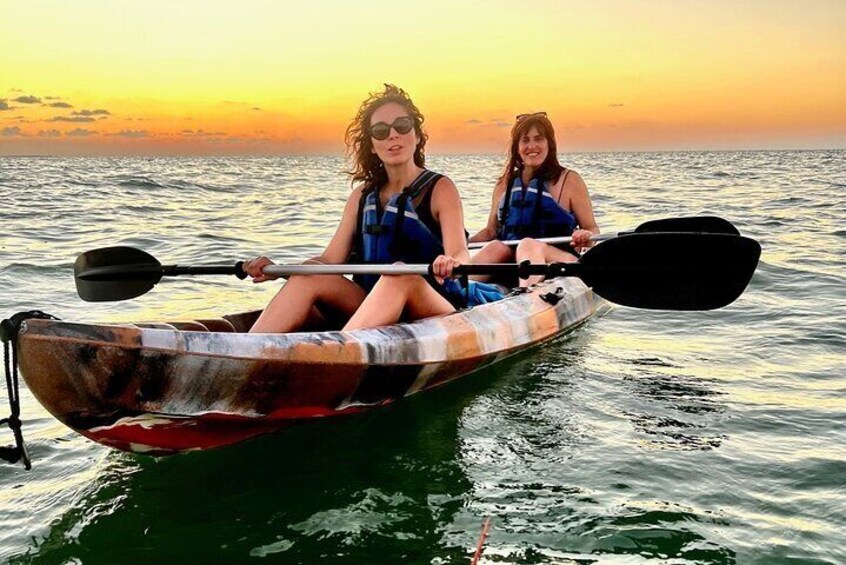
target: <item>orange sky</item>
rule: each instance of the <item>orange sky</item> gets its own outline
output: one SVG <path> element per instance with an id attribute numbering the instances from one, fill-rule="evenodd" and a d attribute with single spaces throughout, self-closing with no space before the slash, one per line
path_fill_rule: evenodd
<path id="1" fill-rule="evenodd" d="M 545 109 L 557 127 L 562 151 L 686 149 L 846 148 L 846 3 L 841 0 L 749 0 L 742 2 L 691 0 L 537 0 L 532 3 L 491 0 L 485 3 L 451 0 L 399 4 L 381 0 L 358 3 L 287 0 L 222 3 L 205 0 L 126 2 L 94 1 L 66 2 L 36 1 L 5 3 L 0 28 L 0 154 L 261 154 L 341 152 L 344 129 L 366 93 L 392 81 L 409 91 L 426 116 L 431 152 L 502 152 L 514 114 Z"/>

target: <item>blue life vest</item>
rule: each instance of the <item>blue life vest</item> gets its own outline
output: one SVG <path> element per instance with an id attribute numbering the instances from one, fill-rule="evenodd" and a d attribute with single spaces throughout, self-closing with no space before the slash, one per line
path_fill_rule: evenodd
<path id="1" fill-rule="evenodd" d="M 443 176 L 425 169 L 411 185 L 392 197 L 382 211 L 378 187 L 371 187 L 362 191 L 357 221 L 356 250 L 359 262 L 367 264 L 389 264 L 399 261 L 410 264 L 429 264 L 444 252 L 439 226 L 424 222 L 415 209 L 413 201 L 426 190 L 431 190 Z M 466 281 L 464 285 L 450 278 L 442 285 L 427 277 L 431 285 L 457 308 L 476 305 L 501 299 L 504 295 L 496 285 Z M 353 278 L 368 293 L 379 279 L 379 275 L 361 275 Z"/>
<path id="2" fill-rule="evenodd" d="M 421 221 L 413 205 L 413 200 L 425 190 L 433 187 L 443 175 L 425 169 L 411 185 L 392 197 L 382 211 L 378 187 L 366 188 L 362 193 L 357 224 L 358 232 L 357 241 L 359 262 L 367 264 L 389 264 L 399 261 L 411 264 L 430 263 L 439 255 L 444 254 L 440 233 L 435 233 Z M 353 279 L 368 292 L 373 288 L 380 275 L 364 275 Z"/>
<path id="3" fill-rule="evenodd" d="M 545 183 L 536 178 L 532 179 L 528 186 L 524 186 L 521 178 L 517 177 L 507 189 L 499 204 L 497 217 L 499 226 L 497 238 L 501 240 L 517 240 L 529 237 L 534 238 L 570 236 L 577 226 L 577 220 L 572 213 L 562 208 L 545 187 Z"/>

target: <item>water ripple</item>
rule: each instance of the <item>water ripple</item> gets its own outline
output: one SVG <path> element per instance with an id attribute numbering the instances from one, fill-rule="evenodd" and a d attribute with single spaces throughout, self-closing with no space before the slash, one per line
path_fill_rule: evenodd
<path id="1" fill-rule="evenodd" d="M 452 385 L 369 416 L 308 426 L 221 451 L 155 459 L 120 454 L 91 443 L 58 423 L 22 388 L 24 431 L 36 466 L 30 474 L 0 466 L 0 561 L 15 563 L 145 562 L 150 548 L 181 562 L 236 562 L 265 558 L 287 562 L 466 562 L 473 553 L 483 518 L 494 519 L 484 555 L 491 563 L 845 563 L 846 403 L 846 333 L 843 189 L 846 185 L 843 151 L 585 154 L 561 155 L 586 180 L 602 231 L 628 230 L 649 219 L 706 214 L 723 216 L 763 244 L 763 259 L 745 295 L 727 308 L 712 312 L 661 312 L 616 308 L 571 335 Z M 254 285 L 228 277 L 199 277 L 164 281 L 142 298 L 122 303 L 82 303 L 74 293 L 72 265 L 79 252 L 112 244 L 143 248 L 167 264 L 229 263 L 262 253 L 292 263 L 320 252 L 333 232 L 351 188 L 340 156 L 222 158 L 4 158 L 0 164 L 0 195 L 4 233 L 0 250 L 0 305 L 5 313 L 38 308 L 78 321 L 204 317 L 261 307 L 279 284 Z M 502 155 L 431 156 L 429 166 L 451 176 L 462 195 L 467 228 L 473 232 L 487 222 L 491 189 L 502 167 Z M 721 270 L 719 248 L 702 260 Z"/>

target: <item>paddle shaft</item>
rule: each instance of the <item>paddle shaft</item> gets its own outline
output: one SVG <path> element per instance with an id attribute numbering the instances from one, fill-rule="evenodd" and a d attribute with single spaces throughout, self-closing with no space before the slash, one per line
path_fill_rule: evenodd
<path id="1" fill-rule="evenodd" d="M 177 276 L 184 275 L 234 275 L 241 279 L 246 278 L 246 274 L 243 270 L 240 262 L 233 265 L 213 265 L 199 266 L 161 265 L 155 264 L 123 265 L 119 270 L 110 265 L 86 269 L 84 273 L 78 274 L 77 278 L 86 281 L 109 281 L 132 280 L 147 277 Z"/>
<path id="2" fill-rule="evenodd" d="M 340 274 L 363 275 L 419 275 L 424 276 L 433 274 L 431 265 L 397 264 L 386 265 L 374 264 L 309 264 L 305 265 L 270 265 L 262 269 L 263 273 L 271 275 L 295 275 L 299 274 L 320 275 L 336 275 Z M 513 275 L 516 270 L 521 279 L 534 275 L 559 276 L 576 276 L 579 265 L 574 263 L 567 265 L 558 263 L 544 264 L 533 264 L 526 262 L 517 265 L 512 263 L 494 264 L 470 264 L 460 265 L 453 270 L 454 275 Z"/>
<path id="3" fill-rule="evenodd" d="M 561 237 L 536 238 L 537 241 L 553 245 L 562 244 L 567 244 L 572 243 L 573 239 L 571 236 L 563 236 Z M 619 233 L 596 234 L 588 238 L 593 242 L 601 242 L 632 232 L 617 232 Z M 468 250 L 480 249 L 492 241 L 484 241 L 482 242 L 472 242 L 468 243 Z M 491 240 L 498 241 L 502 244 L 511 247 L 515 247 L 519 244 L 521 240 Z"/>

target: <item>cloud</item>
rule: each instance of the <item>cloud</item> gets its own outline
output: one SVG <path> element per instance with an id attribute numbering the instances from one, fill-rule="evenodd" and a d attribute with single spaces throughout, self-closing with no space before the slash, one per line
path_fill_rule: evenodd
<path id="1" fill-rule="evenodd" d="M 57 101 L 59 102 L 55 102 L 48 104 L 44 105 L 46 106 L 58 108 L 72 108 L 74 107 L 70 104 L 62 101 Z"/>
<path id="2" fill-rule="evenodd" d="M 25 96 L 20 96 L 14 99 L 15 103 L 16 102 L 27 104 L 39 104 L 43 101 L 41 99 L 35 96 L 27 95 L 23 95 Z"/>
<path id="3" fill-rule="evenodd" d="M 13 127 L 7 127 L 1 130 L 0 131 L 0 136 L 5 137 L 23 136 L 24 135 L 19 127 L 15 126 Z"/>
<path id="4" fill-rule="evenodd" d="M 96 135 L 99 133 L 94 130 L 89 130 L 80 128 L 76 128 L 76 129 L 65 132 L 65 137 L 87 137 L 92 135 Z"/>
<path id="5" fill-rule="evenodd" d="M 70 122 L 74 123 L 93 122 L 96 120 L 91 117 L 86 117 L 76 116 L 72 117 L 62 116 L 57 116 L 45 121 L 50 122 Z"/>
<path id="6" fill-rule="evenodd" d="M 201 129 L 195 131 L 191 129 L 186 129 L 181 132 L 181 136 L 194 137 L 208 137 L 227 136 L 228 134 L 224 132 L 207 132 Z"/>
<path id="7" fill-rule="evenodd" d="M 263 110 L 259 107 L 253 107 L 252 110 L 255 111 L 261 111 Z"/>
<path id="8" fill-rule="evenodd" d="M 626 106 L 622 103 L 611 103 L 607 105 L 609 106 L 607 107 L 616 108 L 620 108 Z"/>
<path id="9" fill-rule="evenodd" d="M 122 131 L 109 135 L 133 139 L 140 138 L 150 137 L 151 134 L 145 130 L 122 130 Z"/>
<path id="10" fill-rule="evenodd" d="M 466 121 L 465 123 L 472 126 L 477 126 L 485 128 L 490 127 L 503 128 L 510 127 L 511 123 L 506 121 L 499 118 L 494 118 L 487 121 L 484 121 L 480 119 L 474 118 Z"/>
<path id="11" fill-rule="evenodd" d="M 17 108 L 18 107 L 13 107 L 8 105 L 8 102 L 4 99 L 0 99 L 0 111 L 12 110 Z"/>
<path id="12" fill-rule="evenodd" d="M 49 129 L 51 130 L 42 130 L 38 132 L 38 136 L 41 137 L 60 137 L 62 133 L 58 130 L 54 129 Z"/>
<path id="13" fill-rule="evenodd" d="M 72 112 L 72 115 L 85 116 L 110 115 L 112 114 L 107 110 L 103 109 L 99 109 L 91 110 L 84 109 L 80 111 L 76 111 Z"/>

